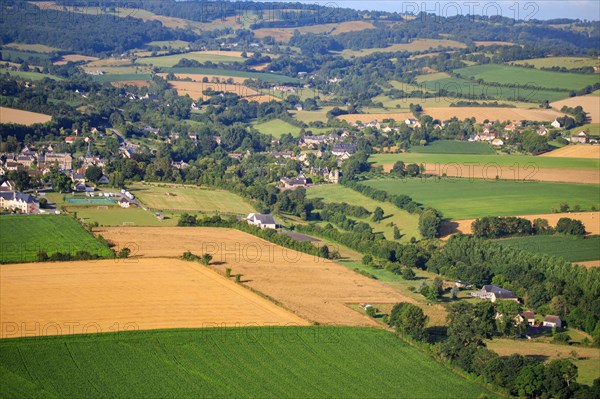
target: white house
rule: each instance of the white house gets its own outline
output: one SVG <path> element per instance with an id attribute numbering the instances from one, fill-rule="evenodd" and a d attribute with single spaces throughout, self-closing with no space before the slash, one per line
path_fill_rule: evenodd
<path id="1" fill-rule="evenodd" d="M 272 215 L 266 214 L 251 213 L 247 216 L 246 220 L 249 224 L 253 225 L 262 229 L 266 228 L 273 229 L 277 229 L 277 223 L 274 219 Z"/>
<path id="2" fill-rule="evenodd" d="M 518 297 L 512 292 L 494 285 L 484 285 L 480 291 L 471 292 L 471 296 L 482 299 L 488 299 L 492 302 L 496 302 L 498 300 L 512 300 L 518 302 Z"/>
<path id="3" fill-rule="evenodd" d="M 548 315 L 544 318 L 543 322 L 543 326 L 546 327 L 557 328 L 561 328 L 562 326 L 562 322 L 559 316 L 552 315 Z"/>
<path id="4" fill-rule="evenodd" d="M 552 127 L 557 128 L 561 128 L 562 126 L 560 122 L 558 120 L 554 120 L 551 124 Z"/>
<path id="5" fill-rule="evenodd" d="M 23 194 L 19 192 L 0 192 L 0 207 L 4 209 L 17 209 L 20 213 L 29 214 L 34 214 L 39 213 L 39 203 L 36 197 L 28 194 Z"/>

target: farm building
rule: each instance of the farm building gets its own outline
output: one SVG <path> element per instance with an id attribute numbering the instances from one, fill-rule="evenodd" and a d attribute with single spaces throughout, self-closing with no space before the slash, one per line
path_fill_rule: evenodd
<path id="1" fill-rule="evenodd" d="M 282 188 L 287 189 L 294 189 L 300 187 L 305 187 L 310 184 L 312 183 L 311 179 L 306 177 L 301 173 L 295 178 L 291 179 L 286 177 L 281 178 L 280 181 Z"/>
<path id="2" fill-rule="evenodd" d="M 250 224 L 262 229 L 266 228 L 271 229 L 277 229 L 278 225 L 273 216 L 269 214 L 250 213 L 245 220 Z"/>
<path id="3" fill-rule="evenodd" d="M 535 313 L 532 311 L 526 311 L 521 313 L 521 316 L 524 322 L 529 325 L 532 326 L 535 324 Z"/>
<path id="4" fill-rule="evenodd" d="M 34 214 L 39 213 L 39 204 L 38 200 L 34 196 L 27 194 L 23 194 L 19 192 L 0 192 L 0 207 L 4 209 L 17 209 L 20 213 L 29 214 Z"/>
<path id="5" fill-rule="evenodd" d="M 484 285 L 480 291 L 471 292 L 471 296 L 482 299 L 488 299 L 495 303 L 498 300 L 509 300 L 518 301 L 518 297 L 512 292 L 508 290 L 498 287 L 494 285 Z"/>
<path id="6" fill-rule="evenodd" d="M 561 128 L 562 126 L 562 125 L 558 120 L 554 120 L 551 124 L 552 127 L 557 128 Z"/>
<path id="7" fill-rule="evenodd" d="M 559 316 L 552 315 L 548 315 L 544 318 L 543 322 L 543 326 L 546 327 L 557 328 L 561 328 L 562 326 L 562 322 Z"/>
<path id="8" fill-rule="evenodd" d="M 572 135 L 568 140 L 569 141 L 572 143 L 582 143 L 582 144 L 586 143 L 587 139 L 587 134 L 583 131 L 576 135 Z"/>

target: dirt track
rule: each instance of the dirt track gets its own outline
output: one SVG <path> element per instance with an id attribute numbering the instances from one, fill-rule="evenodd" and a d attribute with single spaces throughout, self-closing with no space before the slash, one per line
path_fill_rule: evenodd
<path id="1" fill-rule="evenodd" d="M 106 260 L 91 262 L 73 262 L 3 265 L 1 269 L 0 290 L 0 319 L 2 328 L 0 338 L 6 338 L 30 335 L 50 335 L 121 331 L 127 329 L 188 328 L 265 324 L 285 325 L 289 324 L 304 325 L 309 324 L 299 317 L 197 263 L 187 262 L 171 259 L 136 259 L 124 261 Z"/>
<path id="2" fill-rule="evenodd" d="M 236 230 L 217 228 L 158 228 L 121 227 L 117 228 L 100 228 L 96 231 L 110 241 L 132 248 L 134 255 L 142 258 L 166 256 L 174 257 L 180 256 L 186 249 L 198 254 L 206 252 L 213 254 L 216 269 L 223 274 L 226 268 L 232 268 L 232 274 L 242 274 L 244 284 L 271 297 L 301 317 L 308 320 L 326 324 L 347 325 L 377 325 L 374 321 L 347 307 L 347 303 L 395 303 L 401 301 L 414 302 L 411 298 L 405 297 L 386 285 L 358 274 L 337 263 L 283 248 Z"/>
<path id="3" fill-rule="evenodd" d="M 513 166 L 483 165 L 430 164 L 426 164 L 426 173 L 434 175 L 445 175 L 449 177 L 458 177 L 478 179 L 495 179 L 497 175 L 499 179 L 507 180 L 530 181 L 537 181 L 590 184 L 600 184 L 600 170 L 594 169 L 572 169 L 550 168 L 535 168 L 520 167 L 517 172 Z M 394 164 L 383 164 L 383 168 L 385 172 L 389 172 L 392 168 Z"/>
<path id="4" fill-rule="evenodd" d="M 551 226 L 555 226 L 560 218 L 565 217 L 580 220 L 584 223 L 586 229 L 590 234 L 595 235 L 600 234 L 600 212 L 574 212 L 572 213 L 557 213 L 528 215 L 520 215 L 517 217 L 525 218 L 532 221 L 535 219 L 540 218 L 547 219 Z M 462 232 L 464 234 L 471 234 L 472 232 L 471 225 L 475 219 L 467 219 L 463 220 L 454 220 L 450 222 L 446 222 L 442 227 L 442 238 L 458 232 Z"/>

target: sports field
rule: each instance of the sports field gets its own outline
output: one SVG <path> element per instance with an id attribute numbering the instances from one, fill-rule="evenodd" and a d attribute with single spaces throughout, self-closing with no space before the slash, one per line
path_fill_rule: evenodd
<path id="1" fill-rule="evenodd" d="M 593 85 L 598 82 L 598 76 L 590 74 L 582 74 L 555 72 L 497 64 L 488 64 L 484 65 L 478 65 L 457 69 L 454 72 L 466 78 L 480 79 L 488 83 L 511 84 L 532 86 L 549 89 L 555 89 L 568 91 L 582 88 Z"/>
<path id="2" fill-rule="evenodd" d="M 153 209 L 166 210 L 185 210 L 209 212 L 220 212 L 240 214 L 246 215 L 254 211 L 252 207 L 236 194 L 223 190 L 217 190 L 188 186 L 165 185 L 165 186 L 138 183 L 128 186 L 131 192 L 146 206 Z"/>
<path id="3" fill-rule="evenodd" d="M 95 229 L 95 233 L 100 234 L 120 247 L 134 243 L 136 256 L 143 258 L 179 257 L 183 252 L 188 250 L 198 254 L 209 253 L 213 255 L 214 268 L 225 274 L 225 268 L 232 268 L 232 274 L 242 274 L 241 280 L 243 284 L 272 298 L 297 315 L 309 321 L 337 325 L 362 326 L 377 326 L 376 322 L 349 308 L 347 303 L 396 303 L 401 301 L 414 302 L 414 300 L 381 283 L 358 274 L 334 262 L 281 247 L 246 233 L 231 229 L 218 228 L 164 227 L 111 227 Z"/>
<path id="4" fill-rule="evenodd" d="M 76 334 L 114 331 L 115 325 L 144 330 L 163 328 L 194 328 L 216 326 L 261 325 L 268 323 L 275 325 L 307 325 L 307 322 L 213 271 L 198 263 L 172 259 L 135 259 L 135 243 L 130 243 L 126 246 L 131 249 L 130 259 L 50 263 L 34 263 L 2 266 L 0 317 L 3 323 L 2 338 L 26 336 L 25 326 L 29 327 L 40 326 L 39 335 Z M 66 330 L 70 322 L 80 323 L 70 331 Z M 7 330 L 6 325 L 16 326 Z"/>
<path id="5" fill-rule="evenodd" d="M 410 148 L 410 152 L 415 153 L 428 153 L 451 154 L 494 154 L 495 152 L 491 146 L 486 143 L 450 140 L 439 140 L 428 144 L 425 146 L 414 146 Z"/>
<path id="6" fill-rule="evenodd" d="M 38 123 L 45 123 L 51 121 L 52 117 L 49 115 L 34 112 L 26 111 L 15 109 L 10 108 L 0 107 L 0 123 L 12 123 L 24 125 L 30 125 Z"/>
<path id="7" fill-rule="evenodd" d="M 383 232 L 387 239 L 393 240 L 393 226 L 387 226 L 392 221 L 399 229 L 403 236 L 401 240 L 407 242 L 413 237 L 420 239 L 421 235 L 418 229 L 418 224 L 419 216 L 397 208 L 389 202 L 382 202 L 376 201 L 347 187 L 329 184 L 311 187 L 307 191 L 308 198 L 323 198 L 325 202 L 345 202 L 351 205 L 362 206 L 372 212 L 379 206 L 384 210 L 385 219 L 379 222 L 373 222 L 370 217 L 363 219 L 356 219 L 369 223 L 373 228 L 373 232 Z"/>
<path id="8" fill-rule="evenodd" d="M 180 215 L 167 212 L 162 214 L 166 217 L 162 221 L 155 217 L 154 213 L 136 207 L 124 208 L 117 206 L 97 207 L 93 206 L 79 207 L 72 207 L 70 206 L 66 208 L 71 212 L 77 212 L 77 217 L 88 223 L 96 222 L 101 226 L 175 226 Z"/>
<path id="9" fill-rule="evenodd" d="M 1 246 L 0 257 L 0 263 L 23 262 L 36 260 L 38 251 L 44 251 L 49 255 L 59 252 L 74 254 L 78 251 L 84 251 L 104 257 L 112 257 L 113 253 L 110 249 L 97 240 L 76 221 L 69 216 L 57 215 L 5 215 L 0 217 L 0 242 Z"/>
<path id="10" fill-rule="evenodd" d="M 498 243 L 515 248 L 538 253 L 562 257 L 571 262 L 600 260 L 600 236 L 582 238 L 563 236 L 541 236 L 534 236 L 513 238 L 498 240 Z"/>
<path id="11" fill-rule="evenodd" d="M 253 327 L 251 328 L 128 332 L 113 334 L 2 340 L 0 344 L 0 376 L 3 382 L 3 394 L 7 397 L 103 397 L 126 398 L 138 397 L 155 398 L 175 397 L 248 398 L 382 398 L 386 397 L 431 399 L 456 397 L 470 399 L 485 397 L 496 398 L 494 394 L 452 372 L 427 355 L 403 342 L 391 332 L 367 328 L 315 327 Z"/>
<path id="12" fill-rule="evenodd" d="M 519 182 L 500 180 L 487 180 L 450 178 L 406 179 L 389 179 L 365 180 L 367 185 L 395 194 L 405 194 L 411 196 L 415 201 L 438 209 L 447 217 L 453 219 L 467 219 L 488 216 L 504 216 L 549 213 L 553 209 L 558 208 L 561 203 L 567 203 L 572 206 L 578 205 L 584 210 L 590 210 L 592 206 L 598 207 L 600 203 L 600 192 L 597 185 L 549 183 L 545 182 Z"/>

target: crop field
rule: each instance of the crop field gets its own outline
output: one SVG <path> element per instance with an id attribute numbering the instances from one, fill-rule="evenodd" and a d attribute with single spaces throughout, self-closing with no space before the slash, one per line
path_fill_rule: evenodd
<path id="1" fill-rule="evenodd" d="M 531 221 L 540 218 L 548 220 L 549 225 L 555 227 L 559 219 L 564 217 L 579 220 L 584 224 L 587 232 L 592 235 L 600 235 L 600 213 L 596 211 L 597 212 L 578 212 L 556 213 L 535 214 L 521 215 L 503 215 L 506 216 L 516 216 L 527 219 Z M 472 224 L 475 219 L 467 219 L 463 220 L 453 220 L 452 222 L 446 223 L 443 227 L 443 236 L 445 236 L 459 232 L 466 234 L 472 234 Z"/>
<path id="2" fill-rule="evenodd" d="M 75 54 L 68 54 L 70 55 L 65 55 L 61 57 L 61 59 L 53 63 L 56 65 L 64 65 L 68 63 L 69 62 L 92 62 L 100 60 L 99 58 L 90 56 L 86 56 Z"/>
<path id="3" fill-rule="evenodd" d="M 200 188 L 192 186 L 160 186 L 140 183 L 127 186 L 130 190 L 143 204 L 152 209 L 165 210 L 187 210 L 207 212 L 220 212 L 240 214 L 246 215 L 254 211 L 252 207 L 236 194 L 223 190 L 216 190 Z"/>
<path id="4" fill-rule="evenodd" d="M 578 68 L 600 66 L 600 61 L 598 58 L 588 57 L 549 57 L 545 58 L 528 59 L 524 60 L 514 61 L 511 63 L 518 65 L 532 65 L 536 68 L 548 68 L 557 67 L 571 69 Z"/>
<path id="5" fill-rule="evenodd" d="M 384 48 L 375 48 L 356 50 L 345 49 L 339 53 L 345 58 L 361 57 L 373 54 L 379 52 L 400 52 L 404 51 L 411 52 L 417 52 L 426 51 L 432 49 L 436 49 L 440 47 L 461 48 L 467 48 L 464 43 L 452 40 L 440 39 L 415 39 L 409 43 L 404 43 L 394 44 Z"/>
<path id="6" fill-rule="evenodd" d="M 466 154 L 462 155 L 454 154 L 429 154 L 404 153 L 400 154 L 380 154 L 370 157 L 375 163 L 385 165 L 390 165 L 399 160 L 409 163 L 454 164 L 479 164 L 481 165 L 494 164 L 501 166 L 513 166 L 516 164 L 523 166 L 532 163 L 541 168 L 587 169 L 595 169 L 600 168 L 600 159 L 588 159 L 568 158 L 512 155 L 486 155 Z"/>
<path id="7" fill-rule="evenodd" d="M 36 44 L 14 43 L 5 44 L 5 47 L 13 49 L 32 52 L 43 53 L 50 53 L 61 50 L 58 48 L 49 46 L 41 44 Z"/>
<path id="8" fill-rule="evenodd" d="M 556 118 L 565 115 L 552 109 L 546 110 L 531 108 L 487 107 L 433 107 L 425 109 L 425 114 L 432 116 L 434 119 L 445 120 L 455 117 L 461 120 L 474 117 L 477 122 L 481 123 L 486 119 L 493 121 L 497 120 L 502 121 L 515 121 L 526 120 L 550 122 L 555 120 Z"/>
<path id="9" fill-rule="evenodd" d="M 175 74 L 177 78 L 182 80 L 185 79 L 190 80 L 193 82 L 202 82 L 205 77 L 210 82 L 225 82 L 231 79 L 230 82 L 237 84 L 243 84 L 246 78 L 242 77 L 232 77 L 220 75 L 206 74 Z M 162 77 L 166 79 L 168 74 L 164 73 L 158 73 L 157 75 Z"/>
<path id="10" fill-rule="evenodd" d="M 323 198 L 325 202 L 345 202 L 352 205 L 362 206 L 373 212 L 377 206 L 381 207 L 384 211 L 384 215 L 385 219 L 379 222 L 373 222 L 370 218 L 362 219 L 356 219 L 369 223 L 373 228 L 373 232 L 383 232 L 387 239 L 393 240 L 393 226 L 387 226 L 392 221 L 399 229 L 403 236 L 401 241 L 408 242 L 413 237 L 420 239 L 421 237 L 418 227 L 419 216 L 397 208 L 388 202 L 382 202 L 376 201 L 353 190 L 340 185 L 330 185 L 312 186 L 307 192 L 308 198 Z"/>
<path id="11" fill-rule="evenodd" d="M 594 380 L 600 377 L 600 369 L 598 365 L 600 362 L 600 351 L 596 348 L 553 344 L 553 343 L 525 340 L 501 339 L 495 339 L 486 342 L 487 347 L 502 356 L 509 356 L 516 353 L 525 356 L 540 357 L 546 360 L 557 359 L 571 359 L 578 368 L 578 374 L 577 382 L 583 384 L 592 385 Z M 572 354 L 573 350 L 576 354 L 576 359 L 572 359 Z"/>
<path id="12" fill-rule="evenodd" d="M 572 107 L 581 106 L 588 115 L 590 122 L 595 123 L 600 123 L 600 96 L 594 95 L 589 95 L 585 96 L 581 96 L 573 97 L 563 100 L 552 103 L 551 106 L 559 110 L 564 106 Z"/>
<path id="13" fill-rule="evenodd" d="M 600 260 L 600 236 L 595 236 L 582 238 L 563 236 L 542 236 L 534 236 L 513 238 L 498 240 L 500 244 L 527 251 L 562 257 L 571 262 Z"/>
<path id="14" fill-rule="evenodd" d="M 214 63 L 226 63 L 241 62 L 245 60 L 236 52 L 227 52 L 223 51 L 217 52 L 212 52 L 196 51 L 187 53 L 164 56 L 138 58 L 137 63 L 141 64 L 152 65 L 158 67 L 172 67 L 178 63 L 183 58 L 200 62 L 205 62 L 210 61 Z"/>
<path id="15" fill-rule="evenodd" d="M 302 129 L 287 122 L 280 119 L 272 119 L 272 120 L 254 125 L 254 128 L 261 132 L 263 134 L 268 134 L 274 137 L 279 138 L 284 134 L 289 133 L 296 137 L 300 137 L 300 132 Z M 327 132 L 333 130 L 329 128 L 318 128 L 310 127 L 305 129 L 305 131 L 312 131 L 316 135 L 327 133 Z"/>
<path id="16" fill-rule="evenodd" d="M 272 298 L 297 315 L 309 321 L 336 325 L 369 326 L 378 325 L 374 321 L 349 308 L 347 303 L 396 303 L 402 301 L 414 302 L 412 299 L 379 282 L 360 275 L 334 262 L 278 246 L 241 231 L 222 228 L 162 227 L 109 227 L 96 229 L 94 233 L 99 234 L 119 247 L 128 246 L 134 250 L 135 255 L 141 259 L 157 257 L 179 257 L 183 252 L 188 250 L 194 253 L 211 253 L 215 264 L 214 268 L 224 274 L 227 267 L 232 269 L 232 274 L 242 274 L 241 280 L 243 284 Z"/>
<path id="17" fill-rule="evenodd" d="M 553 157 L 576 158 L 600 159 L 600 146 L 594 145 L 579 144 L 575 145 L 568 145 L 552 151 L 541 155 L 543 157 Z"/>
<path id="18" fill-rule="evenodd" d="M 443 76 L 447 73 L 422 75 L 417 78 L 420 84 L 433 91 L 445 90 L 453 96 L 468 100 L 467 96 L 485 96 L 492 99 L 514 101 L 525 101 L 538 103 L 544 100 L 555 101 L 568 97 L 568 91 L 561 91 L 549 90 L 541 88 L 511 87 L 501 87 L 478 83 L 462 78 L 447 76 Z"/>
<path id="19" fill-rule="evenodd" d="M 175 74 L 193 74 L 210 75 L 226 77 L 239 77 L 247 79 L 259 79 L 265 82 L 278 83 L 299 83 L 298 79 L 276 74 L 257 72 L 251 72 L 232 70 L 217 69 L 200 67 L 198 68 L 162 67 L 160 71 L 168 73 L 172 72 Z"/>
<path id="20" fill-rule="evenodd" d="M 37 253 L 42 250 L 51 255 L 58 252 L 74 254 L 78 251 L 84 251 L 104 257 L 113 257 L 112 251 L 98 240 L 71 217 L 54 215 L 6 215 L 0 217 L 0 231 L 2 231 L 1 240 L 0 262 L 5 263 L 33 261 L 37 259 Z M 3 275 L 5 270 L 3 266 Z"/>
<path id="21" fill-rule="evenodd" d="M 221 328 L 197 330 L 137 331 L 98 335 L 53 337 L 3 340 L 0 344 L 0 376 L 3 381 L 3 394 L 9 397 L 87 397 L 92 396 L 122 398 L 140 397 L 157 398 L 171 397 L 252 398 L 332 398 L 387 397 L 432 399 L 455 397 L 475 399 L 485 395 L 496 398 L 494 394 L 452 372 L 425 354 L 403 342 L 391 332 L 376 329 L 314 326 L 310 327 L 273 327 Z M 54 366 L 50 367 L 40 359 L 46 359 Z M 437 384 L 430 384 L 433 377 Z"/>
<path id="22" fill-rule="evenodd" d="M 598 76 L 586 74 L 564 73 L 547 71 L 511 66 L 495 64 L 488 64 L 484 65 L 478 65 L 457 69 L 454 72 L 466 78 L 481 79 L 485 82 L 491 83 L 508 84 L 526 85 L 549 89 L 556 89 L 568 91 L 575 89 L 580 89 L 598 82 Z"/>
<path id="23" fill-rule="evenodd" d="M 600 192 L 597 185 L 571 184 L 565 184 L 541 182 L 519 182 L 500 180 L 489 180 L 446 178 L 437 178 L 417 179 L 387 179 L 369 180 L 364 183 L 375 188 L 383 190 L 393 194 L 405 194 L 411 196 L 415 201 L 435 208 L 441 211 L 445 217 L 453 219 L 467 219 L 488 216 L 506 216 L 548 213 L 553 209 L 558 208 L 560 203 L 566 202 L 572 206 L 580 205 L 582 210 L 588 210 L 593 206 L 597 208 L 600 203 Z"/>
<path id="24" fill-rule="evenodd" d="M 32 125 L 38 123 L 44 123 L 48 122 L 53 118 L 49 115 L 15 109 L 10 108 L 0 107 L 0 123 L 12 123 L 24 125 Z"/>
<path id="25" fill-rule="evenodd" d="M 254 36 L 257 38 L 262 39 L 268 36 L 273 37 L 276 41 L 288 43 L 296 30 L 303 34 L 308 33 L 323 34 L 323 33 L 335 35 L 346 32 L 357 31 L 374 28 L 372 23 L 365 21 L 347 21 L 345 22 L 313 25 L 290 28 L 261 28 L 253 30 Z"/>
<path id="26" fill-rule="evenodd" d="M 259 94 L 256 90 L 239 84 L 213 83 L 192 82 L 180 81 L 172 81 L 168 84 L 173 88 L 176 89 L 179 96 L 189 95 L 192 99 L 201 99 L 207 97 L 202 93 L 206 90 L 222 91 L 223 92 L 234 93 L 241 97 L 248 97 L 255 96 Z"/>
<path id="27" fill-rule="evenodd" d="M 212 326 L 261 325 L 267 323 L 305 325 L 309 324 L 296 316 L 200 264 L 174 259 L 111 259 L 113 260 L 48 263 L 38 263 L 3 265 L 0 295 L 2 302 L 0 313 L 4 327 L 8 324 L 16 326 L 17 331 L 9 331 L 3 327 L 2 338 L 25 336 L 21 326 L 40 326 L 40 335 L 51 335 L 69 334 L 79 334 L 89 332 L 111 332 L 117 326 L 146 330 L 162 328 L 195 328 Z M 76 322 L 80 325 L 69 331 L 62 331 L 71 322 Z M 52 322 L 56 328 L 49 327 Z"/>
<path id="28" fill-rule="evenodd" d="M 437 140 L 425 146 L 415 146 L 410 148 L 410 152 L 415 153 L 429 153 L 452 154 L 494 154 L 495 152 L 491 146 L 486 143 L 450 140 Z"/>

